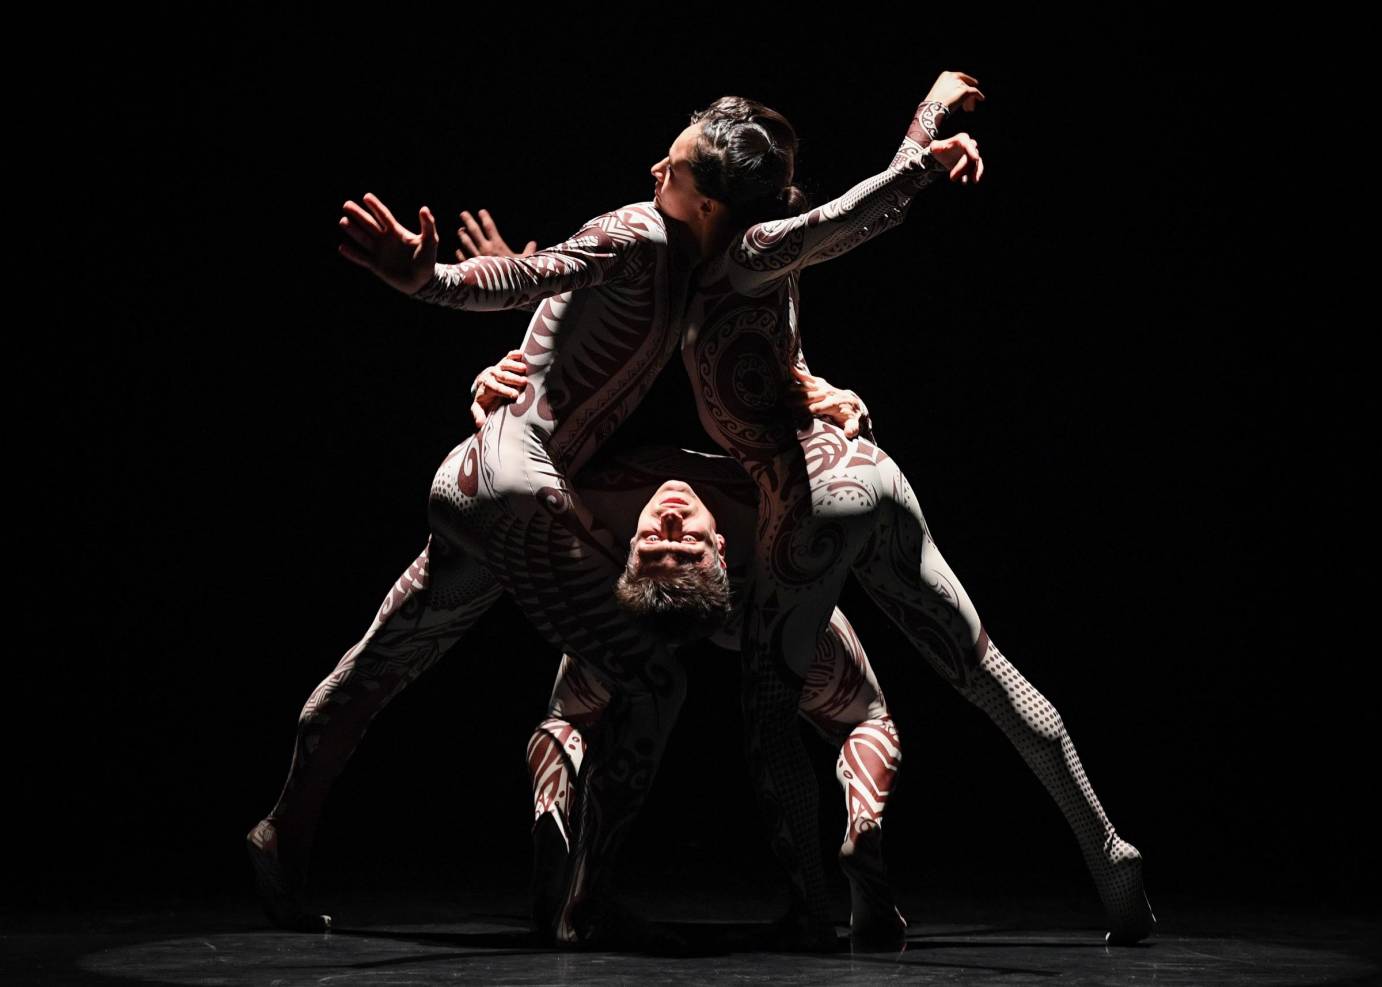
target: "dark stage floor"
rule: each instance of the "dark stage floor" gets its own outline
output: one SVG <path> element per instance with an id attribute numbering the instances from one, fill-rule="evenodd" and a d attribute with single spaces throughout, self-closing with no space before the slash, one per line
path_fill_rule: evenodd
<path id="1" fill-rule="evenodd" d="M 172 908 L 33 915 L 5 923 L 0 978 L 5 984 L 130 983 L 248 985 L 485 983 L 504 984 L 720 982 L 794 984 L 869 984 L 881 982 L 1044 984 L 1271 985 L 1382 983 L 1377 915 L 1275 910 L 1157 901 L 1160 934 L 1139 948 L 1107 949 L 1085 903 L 1052 902 L 997 905 L 903 901 L 913 921 L 905 951 L 898 953 L 852 953 L 846 938 L 831 955 L 794 955 L 771 951 L 763 943 L 773 904 L 747 896 L 630 895 L 641 912 L 685 943 L 680 956 L 604 952 L 572 953 L 532 947 L 524 931 L 522 895 L 365 895 L 335 902 L 337 930 L 328 936 L 271 932 L 247 901 Z"/>

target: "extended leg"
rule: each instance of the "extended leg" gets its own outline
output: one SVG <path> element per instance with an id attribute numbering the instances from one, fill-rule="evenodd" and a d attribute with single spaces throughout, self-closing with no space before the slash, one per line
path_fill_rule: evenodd
<path id="1" fill-rule="evenodd" d="M 937 549 L 906 479 L 891 461 L 879 465 L 892 491 L 867 557 L 854 569 L 867 590 L 944 678 L 999 726 L 1055 800 L 1073 830 L 1108 915 L 1111 943 L 1135 942 L 1152 932 L 1155 921 L 1143 891 L 1140 853 L 1118 836 L 1094 793 L 1059 713 L 1009 662 L 990 639 L 964 589 Z"/>
<path id="2" fill-rule="evenodd" d="M 312 844 L 324 800 L 378 711 L 427 669 L 490 607 L 500 593 L 487 569 L 467 557 L 449 551 L 435 538 L 390 590 L 365 637 L 344 655 L 332 673 L 314 690 L 300 714 L 292 764 L 277 805 L 246 837 L 262 902 L 272 922 L 289 928 L 319 928 L 321 918 L 307 913 L 300 904 Z"/>

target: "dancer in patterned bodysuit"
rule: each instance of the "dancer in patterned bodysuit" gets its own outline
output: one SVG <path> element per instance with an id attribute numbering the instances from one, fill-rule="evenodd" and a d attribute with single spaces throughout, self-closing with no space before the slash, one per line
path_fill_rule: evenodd
<path id="1" fill-rule="evenodd" d="M 1118 836 L 1094 794 L 1058 712 L 1009 663 L 987 634 L 969 597 L 935 545 L 909 484 L 892 459 L 867 439 L 848 440 L 833 426 L 819 422 L 803 424 L 784 400 L 799 353 L 798 282 L 802 269 L 850 250 L 902 221 L 914 195 L 932 180 L 937 122 L 957 103 L 983 99 L 969 77 L 947 72 L 936 85 L 943 104 L 922 103 L 889 167 L 828 204 L 803 214 L 750 226 L 703 206 L 690 214 L 698 241 L 706 245 L 696 293 L 686 315 L 683 355 L 707 433 L 742 465 L 759 488 L 759 535 L 744 637 L 746 723 L 750 730 L 750 757 L 779 853 L 811 915 L 826 920 L 822 872 L 814 838 L 815 794 L 791 720 L 805 671 L 801 655 L 829 618 L 840 588 L 850 570 L 939 673 L 1004 731 L 1062 809 L 1076 836 L 1108 915 L 1111 943 L 1135 942 L 1149 933 L 1155 922 L 1142 889 L 1140 854 Z M 779 189 L 790 183 L 792 153 L 780 144 L 796 139 L 752 106 L 731 105 L 689 127 L 682 137 L 711 163 L 696 189 L 706 198 L 729 187 L 713 166 L 742 152 L 741 142 L 761 148 L 764 132 L 782 167 Z M 983 172 L 976 143 L 964 141 L 968 158 L 951 173 L 978 181 Z"/>
<path id="2" fill-rule="evenodd" d="M 343 255 L 374 270 L 386 283 L 421 298 L 481 311 L 537 306 L 523 345 L 532 384 L 527 399 L 512 405 L 451 452 L 434 476 L 428 508 L 431 536 L 425 549 L 392 588 L 368 631 L 313 693 L 301 713 L 292 767 L 277 805 L 247 836 L 262 898 L 277 925 L 319 929 L 323 918 L 304 913 L 298 897 L 323 800 L 376 712 L 450 648 L 506 588 L 552 645 L 580 654 L 618 687 L 620 742 L 646 752 L 654 765 L 664 722 L 673 718 L 682 698 L 682 672 L 666 646 L 621 617 L 609 591 L 622 565 L 623 551 L 570 493 L 564 476 L 578 469 L 635 405 L 677 345 L 677 319 L 685 298 L 688 268 L 669 244 L 664 220 L 650 203 L 600 214 L 566 242 L 522 258 L 480 257 L 459 265 L 435 265 L 435 232 L 429 212 L 420 213 L 430 238 L 408 235 L 378 199 L 367 194 L 364 205 L 345 204 Z M 652 774 L 641 761 L 621 775 L 592 764 L 586 786 L 609 789 L 610 816 L 624 818 L 620 803 L 640 800 Z"/>
<path id="3" fill-rule="evenodd" d="M 580 874 L 596 873 L 616 849 L 652 779 L 668 728 L 682 700 L 682 671 L 667 645 L 625 619 L 612 602 L 611 586 L 623 566 L 624 548 L 567 487 L 565 475 L 578 469 L 635 405 L 677 345 L 675 318 L 684 303 L 688 271 L 656 208 L 646 202 L 599 216 L 563 244 L 520 258 L 480 257 L 459 265 L 435 265 L 428 257 L 417 297 L 480 310 L 538 306 L 523 347 L 531 385 L 524 398 L 488 420 L 478 434 L 454 449 L 435 475 L 429 506 L 432 535 L 426 548 L 393 587 L 366 635 L 310 697 L 301 714 L 293 764 L 277 806 L 247 837 L 262 896 L 275 923 L 295 928 L 321 928 L 324 918 L 304 912 L 298 896 L 323 800 L 375 713 L 448 650 L 506 587 L 548 640 L 580 657 L 607 683 L 619 706 L 608 715 L 611 761 L 587 764 L 584 785 L 595 796 L 585 800 Z M 368 213 L 349 202 L 346 208 L 355 244 L 400 229 L 382 203 L 367 195 Z M 387 250 L 367 255 L 348 243 L 342 252 L 367 263 L 398 288 Z"/>
<path id="4" fill-rule="evenodd" d="M 907 926 L 894 904 L 877 841 L 866 841 L 856 855 L 860 835 L 878 828 L 901 758 L 900 743 L 881 691 L 860 642 L 842 613 L 836 610 L 815 649 L 798 703 L 798 714 L 839 750 L 836 775 L 845 796 L 847 823 L 841 850 L 851 887 L 852 933 L 859 940 L 897 943 Z M 643 449 L 611 457 L 583 472 L 577 482 L 583 500 L 600 519 L 623 534 L 639 538 L 634 523 L 641 511 L 656 511 L 654 500 L 666 477 L 675 477 L 691 486 L 724 539 L 724 559 L 733 585 L 740 585 L 752 554 L 757 494 L 733 459 L 677 450 Z M 541 928 L 545 914 L 557 912 L 568 889 L 555 887 L 549 879 L 559 873 L 568 852 L 574 785 L 586 754 L 586 738 L 600 726 L 611 697 L 608 688 L 578 655 L 564 655 L 546 718 L 533 733 L 528 752 L 535 807 L 535 888 L 537 925 Z M 738 622 L 715 636 L 717 643 L 738 649 Z M 607 895 L 594 879 L 584 893 L 603 901 Z M 791 917 L 781 930 L 789 943 L 794 935 Z"/>

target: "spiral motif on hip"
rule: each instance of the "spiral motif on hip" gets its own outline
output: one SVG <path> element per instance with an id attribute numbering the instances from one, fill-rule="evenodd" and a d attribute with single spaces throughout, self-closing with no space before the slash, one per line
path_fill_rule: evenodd
<path id="1" fill-rule="evenodd" d="M 473 497 L 477 495 L 479 488 L 480 456 L 479 449 L 479 438 L 470 441 L 467 449 L 461 458 L 461 462 L 457 474 L 456 482 L 459 490 L 464 496 Z"/>

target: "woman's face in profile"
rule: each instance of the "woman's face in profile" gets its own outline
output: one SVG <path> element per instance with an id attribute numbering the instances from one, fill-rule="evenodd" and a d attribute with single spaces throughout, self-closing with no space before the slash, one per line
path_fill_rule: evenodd
<path id="1" fill-rule="evenodd" d="M 698 206 L 706 197 L 697 190 L 688 164 L 695 151 L 696 143 L 701 131 L 701 123 L 696 123 L 683 130 L 673 143 L 666 156 L 652 166 L 650 171 L 655 181 L 654 202 L 667 217 L 688 223 L 694 215 Z"/>

